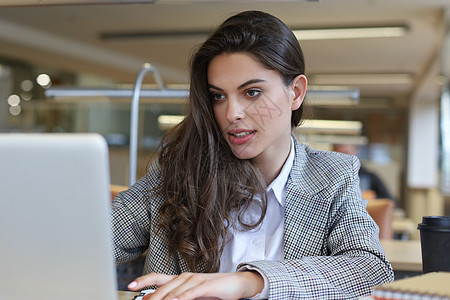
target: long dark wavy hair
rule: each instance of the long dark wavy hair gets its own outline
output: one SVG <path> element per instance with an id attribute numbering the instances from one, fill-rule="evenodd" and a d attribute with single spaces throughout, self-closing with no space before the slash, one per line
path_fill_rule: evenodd
<path id="1" fill-rule="evenodd" d="M 200 46 L 191 59 L 190 84 L 190 92 L 187 117 L 181 123 L 166 134 L 161 142 L 158 160 L 162 170 L 162 180 L 161 191 L 167 199 L 160 209 L 160 227 L 169 238 L 169 250 L 172 255 L 179 254 L 188 264 L 191 271 L 199 270 L 198 266 L 202 265 L 207 272 L 217 272 L 220 267 L 220 257 L 227 239 L 227 229 L 234 225 L 231 212 L 237 212 L 237 222 L 246 229 L 254 228 L 260 224 L 265 216 L 267 205 L 265 190 L 266 184 L 259 169 L 252 164 L 250 160 L 242 160 L 235 157 L 221 133 L 214 117 L 207 78 L 208 65 L 212 59 L 221 54 L 244 53 L 250 55 L 269 69 L 278 71 L 287 87 L 296 76 L 304 73 L 304 57 L 298 41 L 290 29 L 279 19 L 267 13 L 256 11 L 246 11 L 230 17 Z M 243 222 L 243 216 L 251 203 L 257 203 L 261 209 L 260 219 L 251 225 Z M 303 106 L 293 112 L 291 120 L 292 127 L 298 126 L 302 118 Z M 262 195 L 262 200 L 255 200 L 254 195 Z"/>

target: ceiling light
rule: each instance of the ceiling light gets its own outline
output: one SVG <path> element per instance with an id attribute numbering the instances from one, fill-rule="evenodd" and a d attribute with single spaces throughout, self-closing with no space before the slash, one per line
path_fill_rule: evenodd
<path id="1" fill-rule="evenodd" d="M 44 0 L 46 1 L 40 0 L 23 0 L 19 1 L 15 0 L 2 0 L 0 6 L 32 6 L 55 5 L 73 5 L 88 4 L 92 4 L 98 2 L 104 4 L 155 4 L 156 0 L 106 0 L 101 1 L 83 0 Z"/>
<path id="2" fill-rule="evenodd" d="M 310 40 L 350 39 L 375 38 L 400 37 L 406 35 L 408 28 L 402 25 L 397 26 L 362 27 L 330 28 L 300 29 L 294 29 L 292 30 L 297 39 L 301 41 Z M 130 31 L 104 32 L 99 35 L 99 38 L 105 41 L 116 41 L 143 40 L 159 40 L 163 39 L 172 40 L 184 38 L 188 39 L 192 39 L 196 38 L 200 39 L 204 39 L 212 32 L 205 30 L 190 30 L 186 31 L 182 30 L 174 31 L 149 31 L 142 30 L 138 31 Z"/>
<path id="3" fill-rule="evenodd" d="M 342 86 L 317 86 L 309 85 L 307 92 L 307 97 L 308 105 L 317 106 L 353 106 L 359 104 L 359 95 L 360 97 L 359 89 Z"/>
<path id="4" fill-rule="evenodd" d="M 306 119 L 302 124 L 297 130 L 298 132 L 303 133 L 321 132 L 322 133 L 324 132 L 338 134 L 360 134 L 362 129 L 362 123 L 359 121 L 352 121 L 330 120 L 320 120 Z M 182 115 L 161 115 L 157 118 L 160 129 L 165 130 L 169 129 L 175 126 L 181 122 L 186 117 Z"/>
<path id="5" fill-rule="evenodd" d="M 36 82 L 41 86 L 44 88 L 47 88 L 51 86 L 51 80 L 49 75 L 47 74 L 39 74 L 36 79 Z"/>
<path id="6" fill-rule="evenodd" d="M 307 91 L 307 95 L 310 105 L 356 105 L 359 101 L 359 89 L 345 87 L 331 86 L 310 86 Z M 48 97 L 57 97 L 62 100 L 60 97 L 99 97 L 122 98 L 128 98 L 133 96 L 133 90 L 126 88 L 115 88 L 111 89 L 91 88 L 61 87 L 53 87 L 45 91 L 45 95 Z M 170 99 L 168 103 L 173 103 L 175 99 L 186 99 L 189 95 L 189 91 L 187 86 L 182 86 L 185 88 L 176 88 L 158 89 L 156 85 L 151 89 L 142 89 L 139 94 L 140 98 L 152 98 L 161 103 L 161 99 Z"/>
<path id="7" fill-rule="evenodd" d="M 159 128 L 162 130 L 167 130 L 175 126 L 184 120 L 185 116 L 179 115 L 159 115 L 157 119 Z"/>
<path id="8" fill-rule="evenodd" d="M 45 91 L 45 95 L 48 97 L 100 97 L 123 98 L 128 98 L 133 96 L 134 90 L 130 89 L 123 89 L 113 88 L 109 89 L 99 88 L 88 88 L 66 87 L 57 87 L 55 88 L 51 88 Z M 142 89 L 139 94 L 141 98 L 186 98 L 189 94 L 188 90 L 176 89 L 167 89 L 163 90 L 159 89 Z"/>
<path id="9" fill-rule="evenodd" d="M 312 74 L 308 76 L 312 84 L 319 85 L 328 85 L 332 84 L 337 85 L 353 85 L 376 84 L 411 84 L 414 78 L 412 74 L 404 73 L 400 73 L 396 74 L 392 73 L 379 74 L 376 73 L 372 74 Z"/>
<path id="10" fill-rule="evenodd" d="M 298 40 L 315 40 L 338 39 L 368 38 L 400 37 L 405 35 L 407 31 L 407 26 L 387 26 L 385 27 L 376 27 L 354 28 L 334 28 L 312 29 L 305 29 L 293 30 L 294 34 Z"/>
<path id="11" fill-rule="evenodd" d="M 17 95 L 13 94 L 8 97 L 7 101 L 10 106 L 18 106 L 20 103 L 20 97 Z"/>
<path id="12" fill-rule="evenodd" d="M 341 134 L 356 135 L 360 135 L 362 131 L 362 123 L 359 121 L 351 121 L 329 120 L 322 120 L 306 119 L 296 130 L 297 132 L 303 134 L 310 134 L 314 133 L 323 134 Z"/>
<path id="13" fill-rule="evenodd" d="M 302 141 L 308 144 L 330 144 L 332 145 L 337 144 L 354 145 L 363 146 L 368 144 L 368 139 L 366 136 L 356 135 L 318 135 L 312 134 L 310 135 L 306 135 L 302 136 Z"/>
<path id="14" fill-rule="evenodd" d="M 18 106 L 10 106 L 9 109 L 10 114 L 14 116 L 18 116 L 21 112 L 21 109 L 20 105 L 16 105 Z"/>

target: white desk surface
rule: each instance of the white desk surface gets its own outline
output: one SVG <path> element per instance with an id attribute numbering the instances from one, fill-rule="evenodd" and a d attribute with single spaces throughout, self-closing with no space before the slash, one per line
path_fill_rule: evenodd
<path id="1" fill-rule="evenodd" d="M 415 271 L 422 272 L 422 265 L 421 248 L 420 241 L 416 240 L 381 240 L 381 243 L 385 251 L 386 256 L 391 263 L 394 270 L 399 271 Z"/>
<path id="2" fill-rule="evenodd" d="M 118 291 L 118 299 L 121 300 L 131 300 L 139 293 L 135 292 L 119 291 Z"/>

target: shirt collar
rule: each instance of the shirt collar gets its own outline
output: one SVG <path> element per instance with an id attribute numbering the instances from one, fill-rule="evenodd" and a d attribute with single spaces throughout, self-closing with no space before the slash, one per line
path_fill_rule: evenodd
<path id="1" fill-rule="evenodd" d="M 293 165 L 295 153 L 294 144 L 292 137 L 291 138 L 291 142 L 290 151 L 288 157 L 283 166 L 279 174 L 269 185 L 266 190 L 268 194 L 272 190 L 275 197 L 280 204 L 284 206 L 285 201 L 284 196 L 287 182 L 291 169 Z"/>

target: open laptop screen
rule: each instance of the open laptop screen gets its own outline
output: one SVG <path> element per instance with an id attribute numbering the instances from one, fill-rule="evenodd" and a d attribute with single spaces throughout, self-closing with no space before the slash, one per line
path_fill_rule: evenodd
<path id="1" fill-rule="evenodd" d="M 0 134 L 0 299 L 116 299 L 116 288 L 115 269 L 112 256 L 109 216 L 110 201 L 108 149 L 104 138 L 97 134 Z"/>

